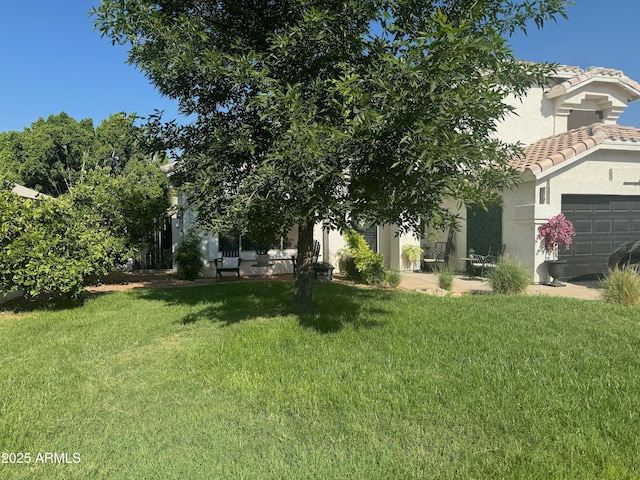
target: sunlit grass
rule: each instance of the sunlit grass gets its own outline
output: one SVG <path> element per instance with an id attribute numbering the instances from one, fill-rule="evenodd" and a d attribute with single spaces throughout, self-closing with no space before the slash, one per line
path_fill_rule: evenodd
<path id="1" fill-rule="evenodd" d="M 637 478 L 638 471 L 640 389 L 638 348 L 640 344 L 639 309 L 561 298 L 481 296 L 445 299 L 412 293 L 369 289 L 322 282 L 317 283 L 314 312 L 295 316 L 289 308 L 292 286 L 281 283 L 237 283 L 203 287 L 132 291 L 98 296 L 79 307 L 0 317 L 0 450 L 8 452 L 79 452 L 80 464 L 0 465 L 0 478 L 599 478 Z"/>

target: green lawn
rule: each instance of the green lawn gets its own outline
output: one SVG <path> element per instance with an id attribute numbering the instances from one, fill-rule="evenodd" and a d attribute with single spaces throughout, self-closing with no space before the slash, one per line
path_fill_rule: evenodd
<path id="1" fill-rule="evenodd" d="M 558 298 L 482 296 L 442 298 L 413 293 L 376 290 L 324 282 L 316 284 L 315 313 L 298 316 L 290 312 L 291 284 L 246 282 L 199 287 L 133 291 L 96 296 L 77 307 L 0 316 L 0 446 L 5 462 L 18 459 L 8 453 L 29 452 L 31 464 L 0 464 L 1 479 L 141 479 L 268 478 L 403 479 L 640 478 L 640 310 L 591 301 Z M 67 463 L 45 462 L 45 453 L 68 453 Z"/>

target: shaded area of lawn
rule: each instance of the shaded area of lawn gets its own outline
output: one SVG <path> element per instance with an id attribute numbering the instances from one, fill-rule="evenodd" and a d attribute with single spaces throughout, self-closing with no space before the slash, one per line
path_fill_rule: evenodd
<path id="1" fill-rule="evenodd" d="M 296 313 L 291 306 L 293 290 L 292 283 L 282 284 L 278 282 L 252 282 L 216 285 L 194 288 L 184 292 L 180 289 L 151 289 L 139 290 L 134 293 L 138 298 L 163 302 L 170 306 L 185 306 L 192 307 L 189 313 L 178 321 L 183 324 L 189 324 L 201 321 L 217 322 L 227 326 L 240 322 L 260 318 L 268 318 L 291 315 L 296 317 L 302 326 L 324 333 L 334 333 L 342 329 L 345 324 L 360 328 L 374 327 L 378 324 L 377 315 L 387 313 L 388 309 L 384 304 L 384 299 L 391 299 L 391 292 L 376 289 L 360 288 L 342 284 L 329 284 L 319 281 L 315 283 L 313 309 L 305 313 Z"/>
<path id="2" fill-rule="evenodd" d="M 34 312 L 0 322 L 0 437 L 2 451 L 79 452 L 82 462 L 77 465 L 0 465 L 0 478 L 446 478 L 637 478 L 640 419 L 639 310 L 562 298 L 480 296 L 457 298 L 440 298 L 405 292 L 382 291 L 318 282 L 313 313 L 296 317 L 290 310 L 291 285 L 267 282 L 252 285 L 241 283 L 206 287 L 132 291 L 94 297 L 75 309 Z"/>

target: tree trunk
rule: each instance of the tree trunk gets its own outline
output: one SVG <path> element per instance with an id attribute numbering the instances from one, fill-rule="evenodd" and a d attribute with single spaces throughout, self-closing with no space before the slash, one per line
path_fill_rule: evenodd
<path id="1" fill-rule="evenodd" d="M 313 282 L 313 276 L 311 267 L 313 259 L 313 235 L 314 223 L 298 224 L 298 253 L 296 259 L 297 278 L 294 285 L 293 304 L 294 309 L 300 311 L 305 311 L 311 309 L 312 304 Z"/>

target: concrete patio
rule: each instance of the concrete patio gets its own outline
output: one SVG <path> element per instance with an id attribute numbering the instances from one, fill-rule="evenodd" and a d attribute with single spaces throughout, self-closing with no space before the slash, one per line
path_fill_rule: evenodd
<path id="1" fill-rule="evenodd" d="M 528 294 L 535 295 L 560 296 L 594 300 L 595 299 L 600 299 L 601 291 L 597 280 L 590 280 L 570 283 L 563 281 L 565 287 L 554 287 L 538 284 L 530 285 L 527 290 Z M 430 272 L 402 272 L 403 279 L 399 287 L 406 290 L 420 291 L 438 295 L 443 295 L 446 293 L 438 287 L 438 281 L 436 275 Z M 478 277 L 469 277 L 461 275 L 455 275 L 453 283 L 452 293 L 456 295 L 480 293 L 488 293 L 492 291 L 489 282 Z"/>

